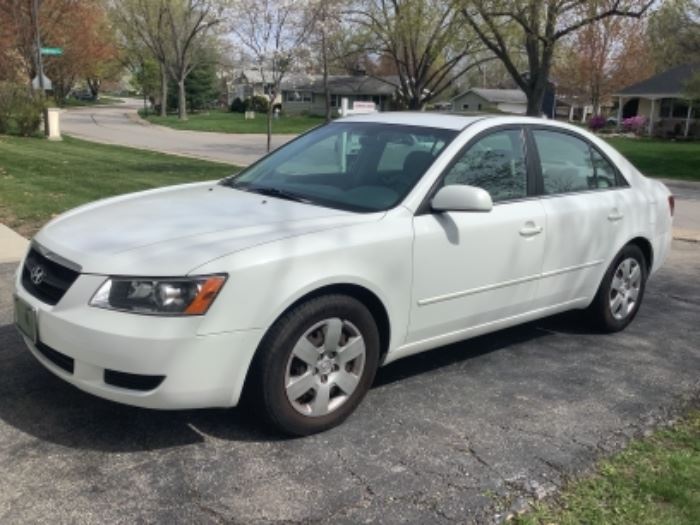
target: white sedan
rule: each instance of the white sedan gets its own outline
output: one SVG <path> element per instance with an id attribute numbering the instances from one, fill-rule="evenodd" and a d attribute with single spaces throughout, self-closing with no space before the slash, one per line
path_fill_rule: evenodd
<path id="1" fill-rule="evenodd" d="M 54 219 L 38 233 L 16 275 L 15 320 L 31 353 L 50 371 L 84 391 L 118 402 L 159 409 L 235 406 L 244 396 L 257 404 L 269 422 L 285 433 L 301 435 L 322 431 L 340 423 L 356 408 L 372 384 L 378 366 L 412 354 L 571 309 L 587 309 L 586 316 L 604 331 L 619 331 L 629 324 L 639 309 L 648 277 L 661 266 L 670 248 L 673 199 L 665 185 L 646 178 L 607 143 L 578 128 L 545 120 L 507 116 L 471 117 L 417 113 L 388 113 L 345 118 L 310 131 L 239 173 L 222 181 L 184 185 L 116 197 L 85 205 Z"/>

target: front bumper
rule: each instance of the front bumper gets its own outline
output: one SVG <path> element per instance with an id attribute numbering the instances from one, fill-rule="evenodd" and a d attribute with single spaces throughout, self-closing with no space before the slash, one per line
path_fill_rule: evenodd
<path id="1" fill-rule="evenodd" d="M 29 349 L 39 362 L 56 375 L 84 391 L 120 403 L 156 409 L 179 409 L 235 406 L 238 402 L 249 366 L 263 332 L 257 329 L 212 333 L 199 333 L 202 317 L 165 317 L 145 316 L 105 310 L 88 306 L 89 299 L 106 277 L 81 274 L 57 305 L 51 306 L 40 301 L 23 289 L 18 275 L 15 284 L 16 294 L 36 309 L 39 339 L 43 352 L 28 338 L 24 338 Z M 154 388 L 148 390 L 113 386 L 105 382 L 105 371 L 142 376 L 165 376 Z M 47 357 L 46 346 L 73 360 L 73 373 Z"/>

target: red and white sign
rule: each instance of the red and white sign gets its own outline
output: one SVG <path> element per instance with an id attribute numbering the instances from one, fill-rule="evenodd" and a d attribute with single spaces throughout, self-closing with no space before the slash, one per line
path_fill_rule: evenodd
<path id="1" fill-rule="evenodd" d="M 352 111 L 355 114 L 359 114 L 372 113 L 376 112 L 376 103 L 369 101 L 354 101 Z"/>

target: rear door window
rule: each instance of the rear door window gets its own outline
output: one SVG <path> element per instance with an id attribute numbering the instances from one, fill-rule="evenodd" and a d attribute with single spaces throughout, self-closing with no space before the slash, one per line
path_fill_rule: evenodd
<path id="1" fill-rule="evenodd" d="M 544 130 L 533 130 L 533 136 L 539 155 L 544 191 L 548 195 L 603 189 L 617 186 L 616 170 L 609 161 L 586 141 L 569 134 L 556 131 Z"/>

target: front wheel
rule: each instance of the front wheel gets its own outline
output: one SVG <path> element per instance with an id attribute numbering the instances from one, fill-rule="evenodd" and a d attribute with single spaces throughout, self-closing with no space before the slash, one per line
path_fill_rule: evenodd
<path id="1" fill-rule="evenodd" d="M 370 312 L 362 303 L 351 297 L 340 295 L 330 295 L 312 299 L 294 308 L 275 323 L 261 345 L 254 369 L 255 395 L 269 422 L 282 432 L 293 435 L 306 435 L 329 429 L 339 424 L 353 412 L 369 389 L 374 379 L 378 364 L 380 347 L 378 329 Z"/>
<path id="2" fill-rule="evenodd" d="M 589 309 L 595 323 L 604 332 L 616 332 L 624 329 L 636 316 L 643 298 L 648 272 L 645 258 L 640 248 L 635 245 L 627 245 L 620 252 L 614 260 L 605 275 L 595 298 Z"/>

